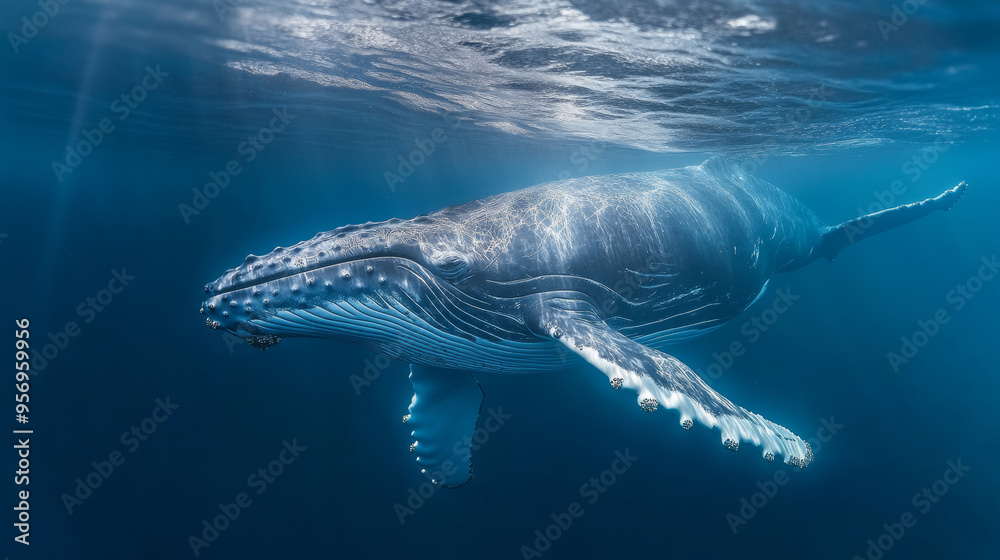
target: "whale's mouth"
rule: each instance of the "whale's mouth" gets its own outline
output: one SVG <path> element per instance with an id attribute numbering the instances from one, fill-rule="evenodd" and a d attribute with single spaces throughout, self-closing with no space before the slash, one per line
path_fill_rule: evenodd
<path id="1" fill-rule="evenodd" d="M 270 260 L 266 265 L 263 258 L 250 255 L 239 268 L 228 271 L 217 280 L 205 285 L 205 294 L 219 296 L 283 280 L 304 274 L 312 273 L 317 276 L 323 276 L 325 271 L 336 274 L 337 270 L 364 261 L 370 261 L 386 258 L 401 258 L 388 256 L 382 257 L 372 256 L 335 260 L 320 260 L 323 254 L 310 256 L 303 256 L 294 258 L 286 257 L 280 261 Z"/>
<path id="2" fill-rule="evenodd" d="M 274 282 L 300 275 L 311 273 L 322 274 L 323 269 L 331 269 L 377 258 L 373 257 L 360 258 L 333 262 L 311 262 L 304 257 L 297 260 L 285 259 L 292 262 L 283 266 L 273 262 L 267 265 L 255 266 L 255 261 L 260 259 L 251 255 L 244 264 L 250 264 L 248 269 L 251 273 L 258 270 L 265 270 L 271 268 L 282 268 L 273 272 L 258 274 L 251 274 L 235 269 L 213 282 L 206 285 L 205 290 L 206 294 L 220 296 L 241 290 Z"/>
<path id="3" fill-rule="evenodd" d="M 274 333 L 262 331 L 258 326 L 283 310 L 312 308 L 329 302 L 378 298 L 380 292 L 398 290 L 408 281 L 399 274 L 404 268 L 413 268 L 410 260 L 397 257 L 373 257 L 342 260 L 335 262 L 307 262 L 304 258 L 298 262 L 283 258 L 277 266 L 270 266 L 253 257 L 249 257 L 242 267 L 229 271 L 216 281 L 205 286 L 205 290 L 210 296 L 202 305 L 201 312 L 208 316 L 206 322 L 210 328 L 224 330 L 245 337 L 252 346 L 266 348 L 275 344 Z"/>
<path id="4" fill-rule="evenodd" d="M 273 273 L 234 277 L 232 270 L 205 289 L 212 295 L 204 301 L 201 310 L 209 327 L 236 335 L 255 348 L 267 349 L 287 337 L 336 338 L 376 348 L 391 355 L 405 352 L 415 355 L 432 355 L 446 340 L 461 340 L 468 344 L 484 341 L 535 339 L 521 324 L 514 300 L 467 292 L 455 286 L 448 277 L 460 277 L 466 272 L 462 266 L 445 267 L 455 259 L 437 259 L 426 266 L 410 258 L 397 256 L 376 256 L 305 265 L 294 268 L 283 266 Z"/>
<path id="5" fill-rule="evenodd" d="M 386 258 L 398 258 L 420 261 L 419 244 L 393 241 L 394 230 L 403 220 L 393 219 L 385 222 L 346 226 L 327 232 L 318 233 L 312 238 L 288 247 L 278 247 L 264 255 L 248 255 L 241 265 L 227 271 L 216 280 L 204 286 L 208 295 L 221 295 L 275 282 L 304 274 L 323 275 L 323 269 L 350 266 L 355 263 L 369 259 Z"/>

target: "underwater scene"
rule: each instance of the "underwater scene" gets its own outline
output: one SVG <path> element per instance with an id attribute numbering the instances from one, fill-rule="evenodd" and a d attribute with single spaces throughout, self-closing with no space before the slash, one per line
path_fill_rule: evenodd
<path id="1" fill-rule="evenodd" d="M 1000 547 L 997 315 L 1000 310 L 1000 245 L 997 130 L 1000 125 L 1000 3 L 986 1 L 894 0 L 540 0 L 9 0 L 0 5 L 0 316 L 7 369 L 0 557 L 7 559 L 345 558 L 476 559 L 774 558 L 868 560 L 997 558 Z"/>

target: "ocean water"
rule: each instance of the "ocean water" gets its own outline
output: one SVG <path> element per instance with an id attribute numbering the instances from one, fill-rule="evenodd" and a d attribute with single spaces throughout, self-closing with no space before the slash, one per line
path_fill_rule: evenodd
<path id="1" fill-rule="evenodd" d="M 813 2 L 614 0 L 475 1 L 11 0 L 0 5 L 0 166 L 0 307 L 7 364 L 16 353 L 17 320 L 28 318 L 32 353 L 27 423 L 18 423 L 16 374 L 8 369 L 3 421 L 11 431 L 0 457 L 4 479 L 0 554 L 12 559 L 99 558 L 712 558 L 995 558 L 1000 550 L 997 403 L 998 211 L 996 130 L 1000 121 L 1000 7 L 992 1 L 889 0 Z M 672 350 L 723 394 L 812 441 L 816 461 L 804 470 L 762 461 L 752 446 L 731 454 L 708 429 L 680 430 L 672 414 L 646 414 L 590 367 L 538 376 L 482 376 L 487 408 L 505 421 L 479 433 L 474 480 L 455 491 L 430 487 L 408 451 L 409 431 L 400 421 L 412 396 L 405 366 L 344 342 L 293 339 L 263 353 L 206 328 L 199 311 L 204 285 L 244 259 L 342 225 L 417 215 L 445 206 L 565 177 L 679 167 L 724 154 L 799 198 L 828 223 L 935 195 L 964 179 L 971 187 L 955 208 L 850 247 L 836 259 L 772 278 L 768 293 L 730 324 Z"/>

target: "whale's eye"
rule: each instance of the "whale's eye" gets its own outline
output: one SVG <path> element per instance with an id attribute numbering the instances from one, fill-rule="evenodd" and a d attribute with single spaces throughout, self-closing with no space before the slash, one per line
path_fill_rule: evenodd
<path id="1" fill-rule="evenodd" d="M 459 253 L 451 251 L 434 253 L 429 259 L 429 263 L 435 268 L 437 273 L 443 278 L 454 281 L 466 277 L 470 269 L 469 263 L 465 256 Z"/>

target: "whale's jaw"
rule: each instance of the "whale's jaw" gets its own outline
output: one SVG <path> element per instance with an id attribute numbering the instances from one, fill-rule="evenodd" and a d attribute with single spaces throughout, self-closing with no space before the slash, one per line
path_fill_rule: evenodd
<path id="1" fill-rule="evenodd" d="M 211 328 L 224 330 L 246 339 L 253 347 L 268 348 L 287 336 L 341 337 L 376 345 L 384 338 L 376 328 L 357 328 L 355 320 L 365 314 L 351 309 L 379 309 L 406 308 L 409 302 L 406 294 L 421 295 L 415 283 L 417 277 L 431 275 L 417 262 L 421 256 L 419 244 L 412 242 L 413 236 L 399 236 L 402 219 L 338 228 L 289 247 L 278 247 L 266 255 L 249 255 L 240 266 L 229 270 L 204 288 L 209 297 L 203 304 L 201 312 L 207 315 L 206 324 Z M 312 309 L 317 317 L 296 319 L 288 314 L 308 314 Z M 406 238 L 409 242 L 391 241 L 392 236 Z"/>
<path id="2" fill-rule="evenodd" d="M 483 299 L 466 294 L 428 268 L 408 258 L 392 256 L 372 256 L 293 270 L 238 284 L 232 282 L 233 270 L 206 288 L 212 294 L 203 304 L 201 310 L 209 327 L 225 331 L 244 339 L 253 347 L 266 349 L 289 337 L 329 338 L 355 343 L 408 362 L 436 366 L 514 373 L 531 373 L 566 366 L 566 355 L 555 352 L 556 344 L 533 335 L 516 315 L 520 301 L 493 297 Z M 249 261 L 255 264 L 271 259 L 269 255 Z"/>
<path id="3" fill-rule="evenodd" d="M 400 274 L 408 267 L 406 260 L 395 257 L 375 257 L 342 261 L 318 267 L 303 265 L 297 269 L 286 267 L 280 273 L 273 273 L 252 281 L 232 282 L 233 272 L 228 273 L 205 289 L 212 295 L 203 303 L 201 311 L 207 315 L 206 324 L 214 329 L 221 329 L 245 338 L 254 347 L 266 348 L 289 336 L 344 337 L 360 336 L 367 331 L 354 323 L 366 314 L 359 310 L 381 308 L 405 315 L 406 310 L 398 302 L 409 281 Z M 311 321 L 305 317 L 309 314 L 316 315 Z M 372 328 L 369 335 L 377 334 Z M 270 255 L 259 259 L 266 261 Z M 298 313 L 304 316 L 297 320 Z"/>

